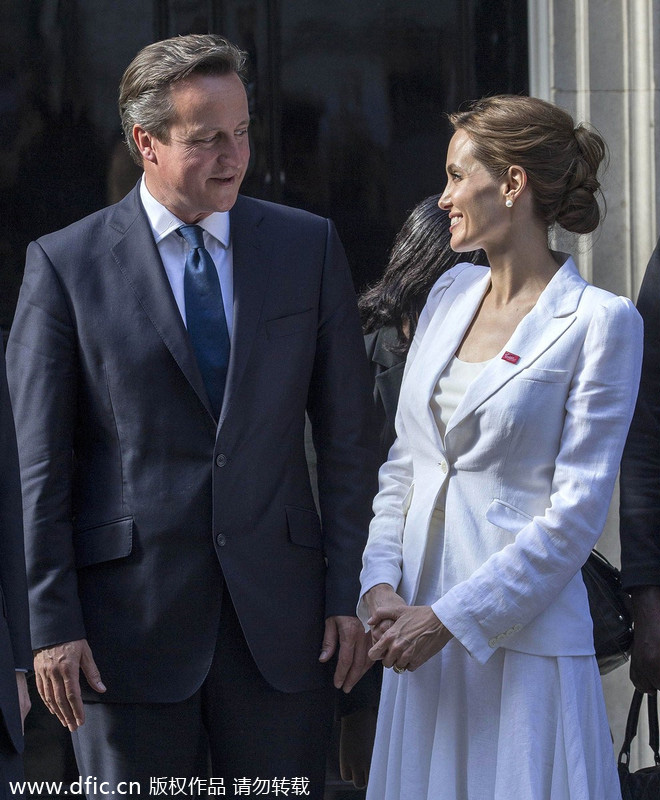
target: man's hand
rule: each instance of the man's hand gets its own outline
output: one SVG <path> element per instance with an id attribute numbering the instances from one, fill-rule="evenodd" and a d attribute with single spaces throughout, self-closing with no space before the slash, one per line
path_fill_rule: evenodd
<path id="1" fill-rule="evenodd" d="M 16 674 L 17 687 L 22 727 L 24 733 L 24 723 L 31 706 L 26 677 L 26 673 L 17 671 Z"/>
<path id="2" fill-rule="evenodd" d="M 634 631 L 630 670 L 630 677 L 636 688 L 645 693 L 650 693 L 660 689 L 660 586 L 649 585 L 632 588 Z"/>
<path id="3" fill-rule="evenodd" d="M 38 690 L 45 704 L 51 713 L 57 716 L 61 723 L 72 732 L 84 723 L 84 709 L 81 696 L 79 674 L 81 669 L 91 689 L 101 693 L 106 690 L 86 639 L 51 646 L 37 651 L 34 658 L 35 677 Z"/>
<path id="4" fill-rule="evenodd" d="M 371 666 L 371 662 L 367 654 L 371 641 L 370 634 L 365 632 L 362 624 L 357 617 L 343 616 L 334 616 L 326 619 L 322 650 L 319 660 L 325 664 L 334 654 L 339 643 L 338 659 L 334 677 L 334 686 L 347 694 Z"/>
<path id="5" fill-rule="evenodd" d="M 381 659 L 384 667 L 395 667 L 399 670 L 414 671 L 443 648 L 453 636 L 437 617 L 430 606 L 397 606 L 390 608 L 383 606 L 367 621 L 370 626 L 377 627 L 385 620 L 395 620 L 369 652 L 369 657 L 374 660 Z"/>

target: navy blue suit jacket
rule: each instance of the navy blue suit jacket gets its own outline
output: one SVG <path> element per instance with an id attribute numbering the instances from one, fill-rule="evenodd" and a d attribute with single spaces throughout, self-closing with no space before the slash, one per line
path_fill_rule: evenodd
<path id="1" fill-rule="evenodd" d="M 636 407 L 622 459 L 620 482 L 620 524 L 622 580 L 626 588 L 643 585 L 660 585 L 660 240 L 648 264 L 637 301 L 637 307 L 644 321 L 644 353 L 640 386 Z"/>
<path id="2" fill-rule="evenodd" d="M 19 752 L 23 752 L 23 738 L 15 672 L 17 668 L 27 670 L 32 668 L 32 652 L 30 647 L 27 592 L 24 553 L 20 486 L 15 433 L 5 370 L 4 351 L 0 346 L 0 696 L 0 712 L 5 725 L 0 725 L 0 737 L 9 740 L 4 743 Z"/>
<path id="3" fill-rule="evenodd" d="M 219 422 L 213 418 L 199 371 L 136 189 L 119 203 L 29 245 L 23 284 L 8 347 L 8 368 L 19 436 L 34 648 L 87 637 L 108 691 L 95 699 L 122 702 L 168 702 L 188 698 L 202 683 L 213 655 L 225 579 L 251 650 L 262 675 L 277 689 L 296 692 L 320 686 L 329 676 L 318 660 L 325 617 L 355 614 L 361 553 L 367 533 L 375 471 L 369 412 L 370 382 L 349 270 L 332 222 L 301 211 L 239 196 L 231 215 L 234 273 L 234 322 L 228 380 Z M 322 523 L 314 506 L 304 451 L 305 410 L 312 420 L 317 455 Z"/>

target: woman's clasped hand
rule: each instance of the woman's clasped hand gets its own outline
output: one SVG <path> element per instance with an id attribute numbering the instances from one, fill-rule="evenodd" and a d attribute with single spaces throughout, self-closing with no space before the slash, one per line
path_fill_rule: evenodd
<path id="1" fill-rule="evenodd" d="M 368 622 L 372 630 L 372 638 L 375 643 L 368 653 L 372 660 L 381 660 L 384 666 L 402 670 L 414 671 L 440 651 L 453 636 L 437 617 L 430 606 L 409 606 L 390 589 L 393 597 L 390 605 L 387 600 L 374 611 Z"/>

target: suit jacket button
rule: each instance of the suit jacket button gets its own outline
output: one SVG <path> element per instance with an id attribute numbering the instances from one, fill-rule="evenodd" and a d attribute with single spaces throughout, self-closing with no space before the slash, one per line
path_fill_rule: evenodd
<path id="1" fill-rule="evenodd" d="M 216 542 L 219 547 L 223 547 L 226 543 L 226 538 L 224 534 L 218 534 L 216 537 Z"/>
<path id="2" fill-rule="evenodd" d="M 216 463 L 218 467 L 222 467 L 226 465 L 227 463 L 227 457 L 223 454 L 221 454 L 216 457 Z"/>

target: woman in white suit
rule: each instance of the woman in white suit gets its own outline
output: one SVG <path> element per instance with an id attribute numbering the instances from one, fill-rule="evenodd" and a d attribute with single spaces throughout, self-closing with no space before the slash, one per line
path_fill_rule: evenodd
<path id="1" fill-rule="evenodd" d="M 439 204 L 450 213 L 453 250 L 485 249 L 491 268 L 460 264 L 438 280 L 423 311 L 407 361 L 396 421 L 397 439 L 382 470 L 363 568 L 359 614 L 373 635 L 372 659 L 381 659 L 386 669 L 368 794 L 374 800 L 616 800 L 620 795 L 593 642 L 592 625 L 580 569 L 602 531 L 636 397 L 642 353 L 642 323 L 631 302 L 585 283 L 569 256 L 549 250 L 548 229 L 555 223 L 574 233 L 591 232 L 599 223 L 597 171 L 606 153 L 602 139 L 555 106 L 532 98 L 501 96 L 480 101 L 450 118 L 455 130 L 447 154 L 447 184 Z"/>

